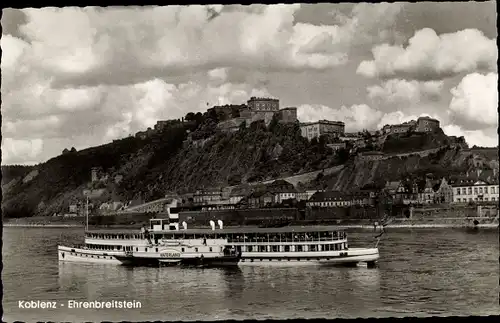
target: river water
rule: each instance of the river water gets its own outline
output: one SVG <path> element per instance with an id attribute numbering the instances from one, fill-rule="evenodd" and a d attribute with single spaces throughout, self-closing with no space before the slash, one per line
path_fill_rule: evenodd
<path id="1" fill-rule="evenodd" d="M 30 321 L 120 321 L 251 319 L 332 318 L 475 315 L 500 315 L 499 296 L 499 239 L 497 230 L 483 230 L 473 233 L 460 229 L 389 229 L 379 245 L 381 258 L 377 269 L 361 268 L 285 267 L 243 267 L 236 269 L 127 268 L 118 266 L 58 263 L 56 250 L 58 244 L 82 242 L 82 230 L 78 228 L 10 228 L 4 228 L 3 255 L 4 321 L 11 322 L 15 320 Z M 141 309 L 71 309 L 64 305 L 69 300 L 83 301 L 92 300 L 104 301 L 123 300 L 141 302 Z M 350 247 L 358 247 L 373 243 L 373 232 L 348 230 Z M 56 301 L 58 309 L 19 309 L 19 301 Z"/>

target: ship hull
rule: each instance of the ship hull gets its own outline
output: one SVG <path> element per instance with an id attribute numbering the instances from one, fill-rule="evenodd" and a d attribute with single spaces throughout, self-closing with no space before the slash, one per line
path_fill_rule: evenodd
<path id="1" fill-rule="evenodd" d="M 117 256 L 116 258 L 122 265 L 127 266 L 140 266 L 138 267 L 145 266 L 151 267 L 166 266 L 179 266 L 177 265 L 192 267 L 230 267 L 237 266 L 240 258 L 236 256 L 232 257 L 230 256 L 226 257 L 206 258 L 185 258 L 169 259 L 150 257 L 142 257 L 128 256 L 122 255 L 124 256 Z"/>
<path id="2" fill-rule="evenodd" d="M 243 256 L 238 266 L 302 266 L 306 265 L 325 266 L 355 266 L 359 264 L 364 264 L 369 267 L 375 266 L 379 258 L 379 253 L 377 248 L 352 248 L 342 252 L 338 252 L 330 254 L 314 255 L 314 253 L 303 253 L 292 256 L 285 254 L 271 255 L 268 253 L 263 253 L 259 255 L 258 253 L 243 253 Z"/>
<path id="3" fill-rule="evenodd" d="M 123 255 L 123 252 L 111 252 L 107 251 L 91 250 L 82 248 L 78 248 L 63 246 L 58 246 L 58 260 L 61 262 L 69 262 L 92 263 L 109 264 L 116 265 L 120 265 L 121 263 L 115 256 Z"/>

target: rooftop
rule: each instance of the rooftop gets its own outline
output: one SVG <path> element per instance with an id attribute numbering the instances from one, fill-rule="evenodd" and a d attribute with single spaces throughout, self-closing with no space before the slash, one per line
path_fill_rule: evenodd
<path id="1" fill-rule="evenodd" d="M 249 101 L 261 100 L 266 101 L 279 101 L 279 99 L 270 98 L 258 97 L 251 97 Z"/>

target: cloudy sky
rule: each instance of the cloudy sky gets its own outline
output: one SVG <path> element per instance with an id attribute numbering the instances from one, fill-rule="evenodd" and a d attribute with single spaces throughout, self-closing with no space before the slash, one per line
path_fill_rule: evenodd
<path id="1" fill-rule="evenodd" d="M 320 119 L 344 120 L 347 132 L 379 128 L 385 124 L 397 123 L 424 115 L 439 118 L 447 135 L 464 135 L 470 145 L 494 146 L 498 145 L 496 7 L 495 2 L 427 3 L 278 5 L 272 6 L 202 6 L 77 8 L 3 9 L 2 26 L 2 164 L 30 164 L 42 162 L 61 153 L 64 148 L 84 148 L 105 143 L 153 126 L 160 119 L 180 118 L 190 111 L 205 111 L 208 105 L 245 102 L 250 96 L 272 96 L 280 99 L 281 106 L 297 106 L 300 121 L 312 121 Z"/>

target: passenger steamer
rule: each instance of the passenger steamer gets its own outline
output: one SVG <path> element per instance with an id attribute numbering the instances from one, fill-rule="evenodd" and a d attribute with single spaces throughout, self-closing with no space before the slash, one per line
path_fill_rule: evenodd
<path id="1" fill-rule="evenodd" d="M 109 231 L 101 230 L 88 231 L 88 215 L 85 236 L 85 242 L 83 246 L 58 246 L 58 260 L 64 262 L 84 262 L 131 265 L 135 266 L 148 265 L 178 265 L 176 264 L 203 266 L 236 266 L 242 254 L 237 253 L 236 249 L 231 247 L 225 237 L 210 238 L 175 235 L 171 237 L 163 234 L 169 232 L 187 232 L 187 227 L 184 222 L 184 230 L 179 230 L 178 214 L 169 213 L 169 219 L 150 219 L 150 231 L 146 230 L 140 232 L 136 230 L 130 231 L 118 230 Z"/>
<path id="2" fill-rule="evenodd" d="M 337 227 L 329 226 L 308 227 L 292 226 L 280 228 L 258 228 L 254 227 L 230 228 L 223 228 L 223 223 L 219 220 L 217 230 L 214 222 L 210 221 L 211 229 L 188 229 L 184 221 L 183 228 L 179 230 L 178 215 L 169 211 L 169 219 L 150 219 L 150 233 L 143 233 L 136 231 L 86 231 L 85 236 L 85 246 L 78 248 L 59 246 L 59 261 L 76 261 L 134 265 L 167 264 L 189 264 L 209 266 L 218 266 L 237 265 L 244 266 L 269 264 L 276 265 L 349 265 L 364 264 L 372 268 L 379 258 L 377 245 L 371 248 L 349 248 L 346 233 Z"/>

